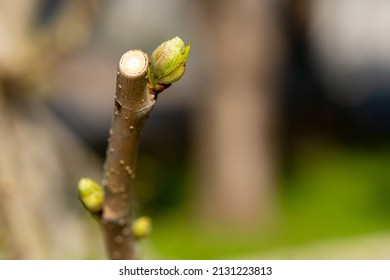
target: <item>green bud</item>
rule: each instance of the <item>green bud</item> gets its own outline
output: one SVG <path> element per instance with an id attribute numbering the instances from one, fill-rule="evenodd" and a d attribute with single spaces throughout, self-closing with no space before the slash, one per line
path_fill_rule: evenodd
<path id="1" fill-rule="evenodd" d="M 146 237 L 150 235 L 152 228 L 152 221 L 149 217 L 143 216 L 138 218 L 133 222 L 132 226 L 132 230 L 133 234 L 137 239 L 141 239 Z"/>
<path id="2" fill-rule="evenodd" d="M 186 64 L 190 50 L 190 43 L 186 46 L 180 38 L 176 36 L 176 37 L 161 44 L 153 53 L 150 59 L 150 62 L 148 70 L 148 78 L 149 82 L 148 84 L 150 91 L 157 94 L 168 87 L 173 83 L 179 80 L 185 72 Z"/>
<path id="3" fill-rule="evenodd" d="M 101 211 L 103 206 L 104 199 L 105 193 L 104 195 L 104 190 L 102 186 L 93 180 L 88 178 L 81 178 L 78 184 L 79 196 L 85 208 L 92 213 L 96 213 Z"/>

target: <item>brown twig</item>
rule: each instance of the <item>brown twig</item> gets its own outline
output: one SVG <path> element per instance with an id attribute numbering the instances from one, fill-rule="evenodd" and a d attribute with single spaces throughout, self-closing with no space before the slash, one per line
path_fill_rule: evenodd
<path id="1" fill-rule="evenodd" d="M 115 96 L 115 102 L 114 113 L 106 157 L 104 178 L 102 184 L 105 189 L 106 196 L 103 207 L 103 212 L 101 218 L 101 222 L 105 235 L 108 252 L 111 259 L 136 259 L 135 240 L 131 230 L 132 220 L 132 214 L 131 203 L 133 195 L 133 183 L 135 176 L 135 172 L 137 153 L 141 133 L 144 123 L 155 104 L 155 101 L 148 91 L 147 80 L 148 56 L 140 50 L 131 50 L 124 54 L 120 60 L 117 75 L 117 82 Z"/>

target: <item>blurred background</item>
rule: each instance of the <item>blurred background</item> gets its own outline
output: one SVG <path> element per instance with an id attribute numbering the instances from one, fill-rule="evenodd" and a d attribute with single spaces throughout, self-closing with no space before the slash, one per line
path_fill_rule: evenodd
<path id="1" fill-rule="evenodd" d="M 192 46 L 184 77 L 162 94 L 143 131 L 137 167 L 135 209 L 138 214 L 153 217 L 153 234 L 139 245 L 142 257 L 149 259 L 390 259 L 390 253 L 390 73 L 390 2 L 385 0 L 366 1 L 362 0 L 260 0 L 225 1 L 221 0 L 151 0 L 147 1 L 133 0 L 102 1 L 51 0 L 12 1 L 0 0 L 0 259 L 105 259 L 102 237 L 98 225 L 78 202 L 77 183 L 81 176 L 101 180 L 109 127 L 111 122 L 117 63 L 125 51 L 138 48 L 150 54 L 160 43 L 177 35 Z"/>

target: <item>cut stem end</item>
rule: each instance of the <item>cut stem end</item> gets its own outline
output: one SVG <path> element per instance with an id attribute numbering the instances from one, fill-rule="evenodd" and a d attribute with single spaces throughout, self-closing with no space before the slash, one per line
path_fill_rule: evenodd
<path id="1" fill-rule="evenodd" d="M 121 57 L 119 64 L 119 70 L 123 75 L 131 77 L 136 77 L 142 75 L 147 71 L 148 65 L 148 58 L 146 54 L 140 50 L 131 50 L 127 52 Z"/>

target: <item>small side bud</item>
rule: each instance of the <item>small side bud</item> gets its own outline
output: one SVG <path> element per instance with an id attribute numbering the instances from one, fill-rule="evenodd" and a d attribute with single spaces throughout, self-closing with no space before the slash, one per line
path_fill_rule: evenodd
<path id="1" fill-rule="evenodd" d="M 152 228 L 152 222 L 151 218 L 144 216 L 138 218 L 133 222 L 132 227 L 132 232 L 134 236 L 138 239 L 142 239 L 147 237 L 150 235 Z"/>
<path id="2" fill-rule="evenodd" d="M 92 213 L 97 213 L 101 211 L 103 206 L 104 199 L 105 193 L 104 195 L 104 190 L 102 186 L 93 180 L 88 178 L 83 178 L 79 180 L 78 186 L 79 196 L 81 201 L 86 209 Z"/>
<path id="3" fill-rule="evenodd" d="M 188 58 L 190 50 L 190 44 L 186 45 L 184 43 L 178 36 L 172 39 L 162 43 L 152 54 L 148 70 L 148 86 L 151 93 L 156 94 L 162 91 L 181 78 L 185 71 Z"/>

